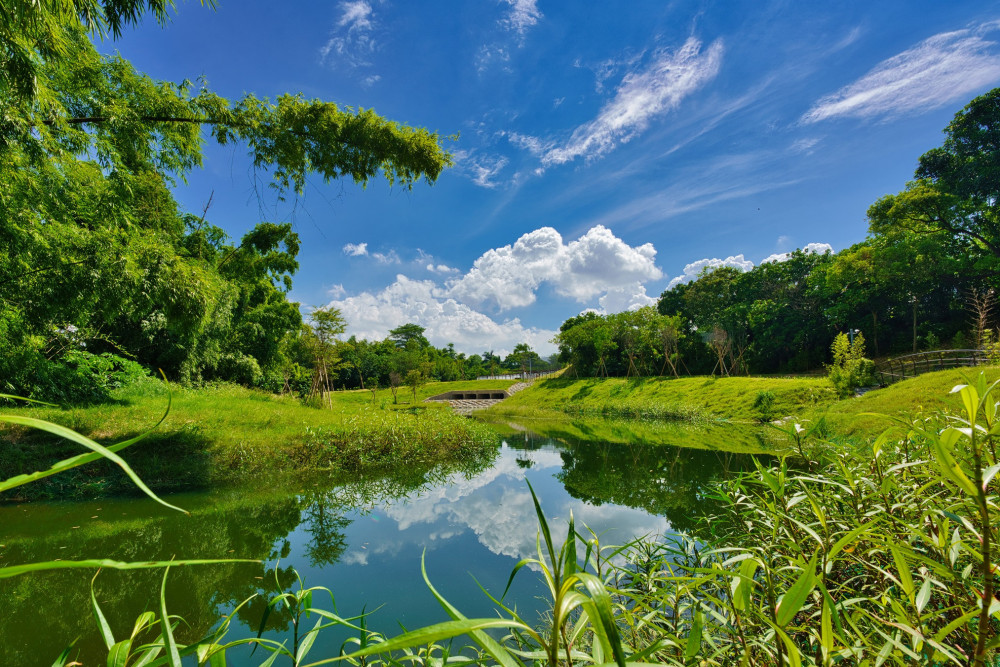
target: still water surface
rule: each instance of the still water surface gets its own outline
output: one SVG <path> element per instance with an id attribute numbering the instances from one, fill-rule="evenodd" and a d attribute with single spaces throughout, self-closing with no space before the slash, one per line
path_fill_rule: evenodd
<path id="1" fill-rule="evenodd" d="M 748 456 L 716 450 L 545 437 L 523 432 L 508 436 L 495 461 L 461 470 L 410 471 L 398 478 L 336 485 L 313 480 L 287 484 L 260 484 L 258 488 L 170 496 L 169 501 L 191 511 L 191 517 L 172 512 L 144 499 L 0 506 L 0 565 L 59 559 L 112 558 L 121 560 L 245 558 L 263 562 L 173 568 L 167 582 L 168 609 L 186 620 L 177 637 L 186 642 L 202 635 L 248 596 L 296 587 L 296 571 L 307 586 L 325 586 L 333 592 L 337 612 L 346 617 L 376 609 L 367 621 L 370 628 L 389 633 L 449 619 L 424 585 L 420 570 L 422 553 L 434 587 L 469 617 L 495 617 L 494 607 L 476 583 L 499 597 L 517 561 L 534 556 L 537 522 L 526 480 L 533 486 L 557 539 L 562 539 L 569 514 L 601 536 L 603 544 L 621 544 L 641 535 L 662 535 L 691 526 L 699 514 L 711 510 L 705 500 L 706 485 L 714 478 L 753 466 Z M 83 665 L 102 664 L 103 648 L 90 607 L 90 571 L 53 572 L 0 580 L 0 665 L 47 665 L 72 641 Z M 104 571 L 95 580 L 96 595 L 118 639 L 126 637 L 140 612 L 159 609 L 159 571 Z M 522 569 L 506 598 L 529 621 L 547 609 L 540 576 Z M 262 617 L 266 601 L 259 596 L 240 610 L 229 639 L 254 635 Z M 310 656 L 335 655 L 347 634 L 328 631 Z M 289 637 L 289 617 L 275 613 L 267 619 L 267 636 L 280 640 Z M 260 664 L 260 653 L 252 659 L 230 656 L 232 664 Z"/>

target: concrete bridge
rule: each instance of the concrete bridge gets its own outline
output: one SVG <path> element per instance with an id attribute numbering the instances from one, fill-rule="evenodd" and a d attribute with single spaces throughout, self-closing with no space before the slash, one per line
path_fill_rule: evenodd
<path id="1" fill-rule="evenodd" d="M 452 406 L 454 413 L 467 415 L 476 410 L 484 409 L 496 404 L 520 390 L 530 386 L 531 382 L 518 382 L 505 390 L 499 389 L 455 390 L 427 398 L 425 401 L 439 401 L 447 402 Z"/>

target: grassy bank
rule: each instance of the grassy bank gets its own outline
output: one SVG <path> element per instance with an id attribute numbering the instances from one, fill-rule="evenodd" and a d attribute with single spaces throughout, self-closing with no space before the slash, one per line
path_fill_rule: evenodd
<path id="1" fill-rule="evenodd" d="M 890 426 L 892 421 L 869 413 L 893 416 L 915 415 L 919 412 L 958 408 L 961 401 L 948 392 L 977 373 L 979 369 L 955 369 L 931 373 L 856 397 L 838 399 L 830 383 L 823 377 L 739 377 L 721 378 L 701 377 L 625 379 L 621 378 L 559 378 L 542 380 L 486 411 L 487 419 L 495 421 L 511 420 L 539 422 L 555 419 L 565 421 L 567 417 L 621 417 L 630 419 L 699 422 L 721 421 L 747 423 L 788 418 L 813 422 L 825 417 L 828 434 L 870 438 Z M 990 382 L 1000 378 L 1000 367 L 982 368 Z M 758 395 L 771 394 L 770 405 L 765 409 L 758 404 Z"/>
<path id="2" fill-rule="evenodd" d="M 172 388 L 172 407 L 166 420 L 153 434 L 128 450 L 126 458 L 146 482 L 159 490 L 208 487 L 257 480 L 262 476 L 321 471 L 337 475 L 352 476 L 407 466 L 435 464 L 493 454 L 498 436 L 486 426 L 452 414 L 444 404 L 421 403 L 424 398 L 447 391 L 474 388 L 506 388 L 510 381 L 429 383 L 418 389 L 415 402 L 409 388 L 399 388 L 397 406 L 389 390 L 369 391 L 334 392 L 331 396 L 332 408 L 306 407 L 298 400 L 230 386 L 195 389 Z M 115 403 L 76 408 L 2 407 L 2 411 L 60 423 L 105 445 L 134 437 L 157 422 L 168 404 L 164 386 L 150 381 L 117 394 Z M 55 461 L 80 452 L 79 446 L 30 429 L 0 424 L 0 439 L 6 442 L 0 466 L 0 479 L 45 468 Z M 132 489 L 131 484 L 111 465 L 98 462 L 23 488 L 34 497 L 88 497 Z"/>
<path id="3" fill-rule="evenodd" d="M 774 418 L 805 413 L 820 405 L 828 405 L 837 399 L 832 387 L 825 378 L 800 378 L 742 377 L 720 378 L 698 376 L 677 378 L 593 378 L 577 379 L 562 377 L 540 381 L 488 410 L 493 415 L 516 416 L 528 418 L 552 418 L 567 414 L 574 415 L 693 421 L 715 421 L 754 422 L 764 417 Z M 765 416 L 754 404 L 761 392 L 771 392 L 773 401 Z"/>

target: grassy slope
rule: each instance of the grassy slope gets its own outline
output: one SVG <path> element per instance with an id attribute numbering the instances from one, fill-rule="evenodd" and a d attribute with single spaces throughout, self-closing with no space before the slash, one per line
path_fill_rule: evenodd
<path id="1" fill-rule="evenodd" d="M 126 457 L 146 481 L 161 489 L 204 486 L 235 481 L 264 473 L 310 469 L 331 469 L 354 473 L 402 464 L 443 462 L 472 454 L 495 442 L 493 434 L 480 424 L 451 414 L 444 403 L 421 403 L 424 398 L 447 391 L 474 388 L 505 389 L 511 381 L 429 383 L 416 391 L 420 414 L 410 414 L 412 394 L 409 388 L 398 389 L 399 406 L 395 406 L 389 389 L 378 390 L 373 403 L 370 391 L 333 392 L 333 409 L 320 409 L 304 406 L 297 400 L 230 386 L 196 389 L 173 388 L 172 406 L 166 420 L 149 438 L 129 449 Z M 116 396 L 118 403 L 68 409 L 50 408 L 0 408 L 2 412 L 34 417 L 67 426 L 105 444 L 133 437 L 157 422 L 167 406 L 167 393 L 159 383 L 148 383 Z M 33 430 L 0 424 L 0 439 L 6 441 L 0 464 L 0 479 L 49 466 L 54 461 L 80 452 L 79 447 Z M 31 486 L 33 494 L 86 496 L 123 489 L 129 484 L 104 463 L 75 469 L 74 474 L 54 476 L 47 484 Z"/>
<path id="2" fill-rule="evenodd" d="M 806 378 L 740 377 L 716 379 L 700 376 L 679 378 L 639 378 L 573 379 L 563 377 L 540 381 L 490 409 L 491 414 L 530 417 L 555 417 L 560 413 L 583 414 L 633 415 L 667 418 L 721 420 L 754 422 L 758 415 L 752 404 L 760 391 L 771 391 L 775 398 L 773 413 L 775 417 L 799 414 L 820 404 L 828 404 L 836 398 L 830 383 L 822 378 Z"/>
<path id="3" fill-rule="evenodd" d="M 958 406 L 958 398 L 949 394 L 951 388 L 977 373 L 976 368 L 935 372 L 857 397 L 838 400 L 826 378 L 735 377 L 714 379 L 705 377 L 624 379 L 579 379 L 559 378 L 540 381 L 487 411 L 490 420 L 501 420 L 505 417 L 523 419 L 566 419 L 566 415 L 643 415 L 668 419 L 725 420 L 736 422 L 754 422 L 759 414 L 753 405 L 758 392 L 767 390 L 774 394 L 773 418 L 792 417 L 798 420 L 815 420 L 825 416 L 829 432 L 840 435 L 866 437 L 876 434 L 892 423 L 887 419 L 866 415 L 872 413 L 898 416 Z M 1000 367 L 983 368 L 990 382 L 1000 378 Z"/>
<path id="4" fill-rule="evenodd" d="M 838 401 L 828 406 L 820 406 L 807 416 L 813 419 L 825 417 L 829 431 L 838 435 L 868 437 L 878 433 L 892 425 L 892 421 L 869 413 L 899 417 L 914 416 L 921 412 L 931 412 L 944 409 L 952 410 L 961 406 L 957 394 L 949 394 L 953 387 L 976 378 L 980 370 L 986 373 L 987 380 L 992 383 L 1000 378 L 1000 367 L 985 367 L 981 369 L 955 369 L 924 374 L 916 378 L 895 384 L 887 388 L 873 390 L 859 397 Z"/>

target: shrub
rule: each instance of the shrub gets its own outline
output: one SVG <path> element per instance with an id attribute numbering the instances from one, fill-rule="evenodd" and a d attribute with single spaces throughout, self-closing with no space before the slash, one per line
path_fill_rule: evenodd
<path id="1" fill-rule="evenodd" d="M 838 334 L 831 347 L 833 355 L 833 364 L 828 367 L 828 376 L 838 393 L 842 398 L 850 395 L 856 388 L 875 384 L 875 366 L 872 360 L 865 358 L 865 344 L 863 335 L 859 332 L 854 338 L 853 342 L 849 342 L 847 334 L 842 333 Z"/>
<path id="2" fill-rule="evenodd" d="M 773 392 L 769 390 L 762 390 L 757 393 L 753 405 L 756 414 L 757 422 L 764 423 L 771 421 L 773 417 L 774 409 L 775 396 Z"/>

